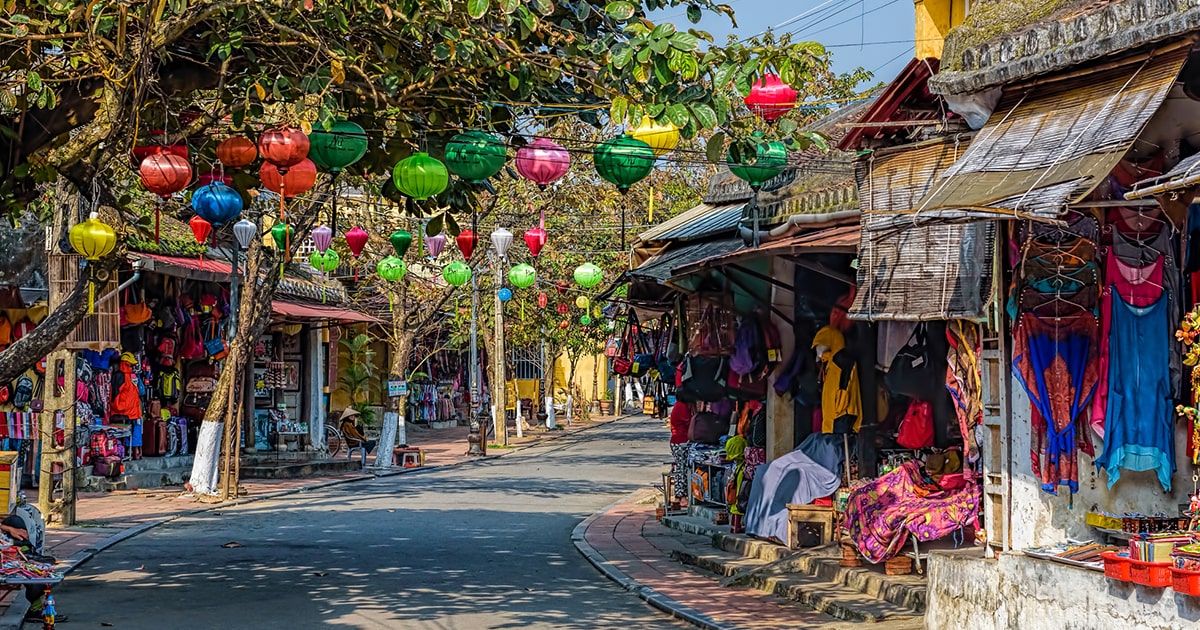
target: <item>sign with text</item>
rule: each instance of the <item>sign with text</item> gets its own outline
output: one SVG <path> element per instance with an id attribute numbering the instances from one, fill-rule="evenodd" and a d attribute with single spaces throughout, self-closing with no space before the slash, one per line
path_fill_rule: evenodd
<path id="1" fill-rule="evenodd" d="M 408 389 L 407 382 L 403 380 L 388 380 L 388 397 L 400 397 L 408 395 Z"/>

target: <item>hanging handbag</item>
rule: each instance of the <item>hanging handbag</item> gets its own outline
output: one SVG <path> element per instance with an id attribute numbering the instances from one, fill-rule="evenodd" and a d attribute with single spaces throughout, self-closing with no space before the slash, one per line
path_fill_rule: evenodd
<path id="1" fill-rule="evenodd" d="M 703 412 L 698 414 L 693 418 L 689 427 L 689 441 L 700 444 L 719 444 L 721 436 L 728 434 L 731 419 L 709 412 Z"/>
<path id="2" fill-rule="evenodd" d="M 929 402 L 922 400 L 912 400 L 900 424 L 896 440 L 900 446 L 910 449 L 919 449 L 929 447 L 933 445 L 934 434 L 932 406 Z"/>
<path id="3" fill-rule="evenodd" d="M 655 360 L 658 372 L 658 381 L 670 385 L 674 385 L 677 365 L 669 359 L 669 349 L 675 333 L 674 318 L 669 314 L 663 316 L 660 328 L 661 334 L 657 347 Z"/>
<path id="4" fill-rule="evenodd" d="M 681 384 L 677 391 L 677 395 L 680 399 L 688 402 L 701 401 L 712 402 L 726 397 L 726 389 L 728 373 L 728 365 L 725 357 L 695 356 L 688 355 L 682 364 L 683 372 L 680 379 Z"/>
<path id="5" fill-rule="evenodd" d="M 144 295 L 139 295 L 130 288 L 125 291 L 125 303 L 122 305 L 120 315 L 120 326 L 137 326 L 145 323 L 152 319 L 153 314 L 149 307 L 145 304 Z"/>
<path id="6" fill-rule="evenodd" d="M 204 343 L 204 348 L 205 352 L 210 359 L 214 361 L 222 360 L 228 356 L 229 350 L 228 343 L 220 333 L 220 330 L 217 324 L 217 317 L 210 318 L 210 336 Z"/>
<path id="7" fill-rule="evenodd" d="M 178 359 L 197 359 L 205 356 L 205 349 L 201 338 L 201 334 L 197 318 L 193 316 L 188 316 L 187 321 L 184 325 L 177 352 Z M 182 315 L 182 311 L 177 311 L 177 314 Z"/>
<path id="8" fill-rule="evenodd" d="M 617 345 L 616 354 L 612 359 L 612 369 L 615 374 L 619 376 L 625 376 L 631 373 L 633 365 L 633 360 L 630 354 L 632 342 L 632 326 L 628 326 L 625 333 L 619 340 Z"/>
<path id="9" fill-rule="evenodd" d="M 629 314 L 632 361 L 629 375 L 636 377 L 640 377 L 646 374 L 655 364 L 655 357 L 650 351 L 649 345 L 639 323 L 635 313 L 631 310 Z"/>
<path id="10" fill-rule="evenodd" d="M 885 382 L 890 392 L 915 398 L 930 398 L 934 387 L 940 388 L 940 380 L 935 378 L 928 348 L 928 328 L 926 323 L 919 323 L 908 341 L 895 356 L 885 377 Z"/>

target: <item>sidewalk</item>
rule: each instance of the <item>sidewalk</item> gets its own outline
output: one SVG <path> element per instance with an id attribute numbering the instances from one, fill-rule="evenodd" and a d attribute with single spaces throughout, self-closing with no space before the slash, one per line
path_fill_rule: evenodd
<path id="1" fill-rule="evenodd" d="M 456 427 L 435 430 L 409 426 L 407 436 L 409 445 L 421 448 L 425 454 L 425 467 L 421 469 L 392 468 L 384 470 L 368 468 L 360 471 L 315 477 L 288 479 L 244 479 L 239 484 L 246 494 L 233 501 L 215 504 L 199 503 L 179 486 L 174 487 L 105 493 L 80 493 L 77 505 L 77 524 L 71 527 L 47 526 L 45 553 L 59 559 L 59 566 L 66 574 L 88 560 L 96 553 L 157 526 L 183 516 L 333 485 L 455 465 L 473 460 L 466 455 L 468 427 Z M 0 591 L 0 630 L 18 630 L 28 606 L 22 591 Z M 620 417 L 595 417 L 592 422 L 582 425 L 577 423 L 567 431 L 540 432 L 533 436 L 527 435 L 517 446 L 489 452 L 489 457 L 497 457 L 589 428 L 615 421 Z M 59 601 L 60 609 L 69 615 L 69 602 Z"/>

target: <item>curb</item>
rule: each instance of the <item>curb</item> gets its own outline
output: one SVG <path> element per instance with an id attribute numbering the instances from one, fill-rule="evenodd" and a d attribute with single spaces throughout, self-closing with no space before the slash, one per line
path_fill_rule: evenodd
<path id="1" fill-rule="evenodd" d="M 61 564 L 64 577 L 93 558 L 98 553 L 156 527 L 184 517 L 251 503 L 338 485 L 421 472 L 433 472 L 463 465 L 475 464 L 497 458 L 529 448 L 538 446 L 544 441 L 551 441 L 567 435 L 572 435 L 642 414 L 627 414 L 572 430 L 565 430 L 552 437 L 507 449 L 497 454 L 430 467 L 389 469 L 378 469 L 374 472 L 338 479 L 326 480 L 303 486 L 207 505 L 168 516 L 150 520 L 102 540 L 94 546 L 78 552 Z M 19 589 L 5 612 L 0 617 L 0 630 L 21 630 L 30 604 Z"/>
<path id="2" fill-rule="evenodd" d="M 734 626 L 724 624 L 701 612 L 678 602 L 635 580 L 619 569 L 595 550 L 586 540 L 586 531 L 593 522 L 619 505 L 636 500 L 653 491 L 639 490 L 613 503 L 583 520 L 572 531 L 571 539 L 578 551 L 601 573 L 624 589 L 633 593 L 653 607 L 671 616 L 706 630 L 737 630 Z"/>

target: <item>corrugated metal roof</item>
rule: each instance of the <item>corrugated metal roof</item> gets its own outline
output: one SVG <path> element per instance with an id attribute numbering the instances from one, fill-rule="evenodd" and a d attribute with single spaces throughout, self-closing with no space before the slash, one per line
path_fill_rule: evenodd
<path id="1" fill-rule="evenodd" d="M 638 238 L 642 242 L 670 240 L 683 241 L 695 240 L 735 230 L 742 215 L 743 203 L 715 206 L 706 203 L 702 203 L 645 232 L 641 233 Z"/>
<path id="2" fill-rule="evenodd" d="M 739 248 L 728 252 L 712 255 L 686 265 L 678 265 L 674 267 L 675 272 L 681 274 L 692 273 L 704 269 L 732 264 L 758 258 L 813 253 L 855 253 L 860 237 L 860 226 L 856 223 L 852 225 L 840 225 L 812 231 L 799 235 L 764 244 L 757 248 Z"/>
<path id="3" fill-rule="evenodd" d="M 649 259 L 637 268 L 629 272 L 629 275 L 636 278 L 653 280 L 661 283 L 674 275 L 673 270 L 710 257 L 719 256 L 742 249 L 744 245 L 740 237 L 721 240 L 704 242 L 681 246 L 661 253 Z"/>
<path id="4" fill-rule="evenodd" d="M 1054 83 L 1007 91 L 988 122 L 961 158 L 938 181 L 930 193 L 913 209 L 924 219 L 959 220 L 977 218 L 1056 218 L 1069 203 L 1080 200 L 1107 177 L 1166 98 L 1187 57 L 1187 50 L 1174 50 L 1139 65 L 1119 67 Z"/>

